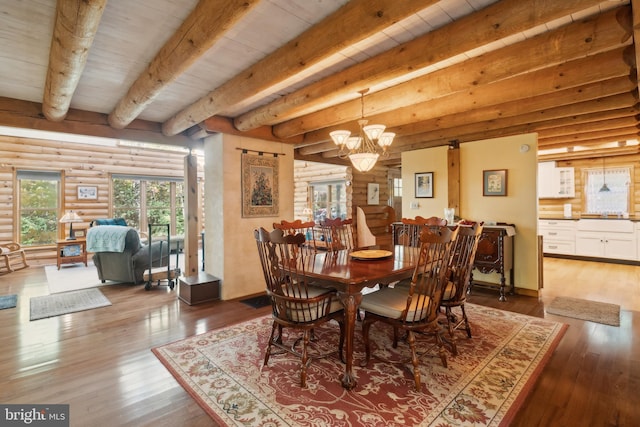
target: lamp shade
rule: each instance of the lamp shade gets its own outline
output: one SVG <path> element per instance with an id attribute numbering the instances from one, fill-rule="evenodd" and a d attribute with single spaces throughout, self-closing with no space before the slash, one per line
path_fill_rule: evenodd
<path id="1" fill-rule="evenodd" d="M 358 171 L 362 172 L 366 172 L 371 170 L 375 165 L 380 154 L 374 153 L 367 152 L 369 153 L 358 153 L 350 154 L 349 157 L 353 165 Z"/>
<path id="2" fill-rule="evenodd" d="M 75 240 L 75 236 L 73 230 L 73 223 L 83 222 L 83 220 L 78 214 L 73 211 L 69 211 L 63 215 L 59 221 L 59 222 L 64 224 L 69 223 L 70 223 L 69 237 L 68 236 L 67 240 Z"/>
<path id="3" fill-rule="evenodd" d="M 76 213 L 73 211 L 69 211 L 62 216 L 59 222 L 62 223 L 66 223 L 83 222 L 82 218 Z"/>

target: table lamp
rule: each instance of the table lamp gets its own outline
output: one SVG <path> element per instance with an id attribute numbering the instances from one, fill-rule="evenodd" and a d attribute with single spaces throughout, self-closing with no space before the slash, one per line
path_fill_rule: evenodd
<path id="1" fill-rule="evenodd" d="M 68 211 L 70 212 L 65 213 L 59 222 L 64 224 L 68 223 L 70 224 L 70 228 L 69 237 L 65 240 L 76 240 L 73 230 L 73 223 L 82 222 L 83 222 L 82 218 L 77 214 L 73 211 Z"/>

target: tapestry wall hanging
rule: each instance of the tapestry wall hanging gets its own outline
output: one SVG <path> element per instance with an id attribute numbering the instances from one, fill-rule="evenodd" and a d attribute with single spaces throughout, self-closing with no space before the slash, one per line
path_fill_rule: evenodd
<path id="1" fill-rule="evenodd" d="M 242 217 L 257 217 L 278 216 L 279 212 L 279 195 L 278 184 L 279 166 L 277 157 L 262 155 L 254 155 L 242 153 Z"/>

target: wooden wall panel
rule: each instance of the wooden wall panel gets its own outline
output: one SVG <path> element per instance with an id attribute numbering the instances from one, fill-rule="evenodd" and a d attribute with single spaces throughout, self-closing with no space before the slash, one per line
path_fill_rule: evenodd
<path id="1" fill-rule="evenodd" d="M 111 217 L 110 178 L 113 173 L 184 178 L 184 162 L 185 154 L 163 150 L 144 149 L 139 147 L 119 146 L 115 143 L 111 146 L 74 143 L 40 139 L 0 136 L 0 242 L 17 241 L 17 231 L 13 220 L 16 207 L 14 205 L 14 171 L 22 169 L 58 171 L 63 175 L 63 191 L 62 210 L 74 210 L 86 221 L 82 224 L 75 224 L 74 228 L 87 227 L 91 219 Z M 29 259 L 45 262 L 55 261 L 55 248 L 36 249 L 27 250 Z M 78 185 L 96 186 L 98 190 L 98 200 L 80 200 L 77 196 Z M 198 174 L 199 178 L 203 176 L 203 169 L 200 164 Z"/>

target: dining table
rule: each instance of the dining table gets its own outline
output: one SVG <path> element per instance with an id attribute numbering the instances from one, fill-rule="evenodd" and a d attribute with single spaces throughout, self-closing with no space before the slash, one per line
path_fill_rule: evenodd
<path id="1" fill-rule="evenodd" d="M 341 386 L 349 390 L 354 388 L 358 384 L 353 372 L 354 335 L 358 309 L 362 299 L 363 289 L 375 287 L 377 285 L 387 285 L 397 281 L 411 277 L 419 258 L 419 248 L 400 245 L 376 246 L 349 250 L 345 249 L 336 251 L 318 251 L 307 258 L 304 275 L 315 285 L 335 289 L 338 297 L 344 307 L 345 325 L 345 368 Z"/>

